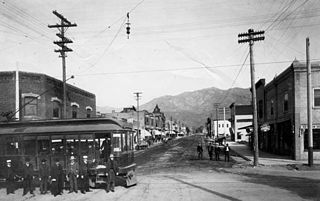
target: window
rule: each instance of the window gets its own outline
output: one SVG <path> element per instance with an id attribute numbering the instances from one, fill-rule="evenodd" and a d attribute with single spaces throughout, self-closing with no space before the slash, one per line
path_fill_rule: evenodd
<path id="1" fill-rule="evenodd" d="M 263 102 L 264 101 L 260 100 L 258 102 L 258 115 L 260 119 L 263 118 Z"/>
<path id="2" fill-rule="evenodd" d="M 74 105 L 73 107 L 72 105 L 72 118 L 77 118 L 77 113 L 78 107 Z"/>
<path id="3" fill-rule="evenodd" d="M 274 101 L 273 98 L 270 102 L 270 115 L 274 115 Z"/>
<path id="4" fill-rule="evenodd" d="M 91 118 L 91 109 L 87 109 L 86 112 L 87 110 L 87 118 Z"/>
<path id="5" fill-rule="evenodd" d="M 314 89 L 314 107 L 320 107 L 320 88 L 316 89 Z"/>
<path id="6" fill-rule="evenodd" d="M 36 116 L 37 114 L 38 102 L 37 98 L 31 97 L 26 97 L 24 98 L 25 112 L 25 116 Z"/>
<path id="7" fill-rule="evenodd" d="M 285 92 L 284 94 L 283 107 L 283 111 L 286 112 L 288 111 L 288 92 Z"/>
<path id="8" fill-rule="evenodd" d="M 61 113 L 60 104 L 59 102 L 55 101 L 51 102 L 53 103 L 53 118 L 60 118 Z"/>

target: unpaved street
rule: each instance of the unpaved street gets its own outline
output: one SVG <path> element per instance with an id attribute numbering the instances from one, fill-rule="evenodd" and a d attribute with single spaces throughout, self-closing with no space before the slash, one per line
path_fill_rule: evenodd
<path id="1" fill-rule="evenodd" d="M 35 198 L 29 195 L 22 197 L 22 189 L 17 190 L 15 195 L 5 196 L 5 189 L 1 189 L 1 195 L 0 200 L 30 200 L 34 201 L 64 200 L 68 201 L 77 200 L 123 200 L 146 201 L 161 200 L 165 201 L 170 200 L 174 201 L 213 200 L 316 200 L 320 200 L 320 184 L 319 172 L 296 172 L 282 168 L 259 168 L 241 167 L 243 168 L 232 167 L 234 162 L 225 163 L 224 161 L 209 161 L 206 150 L 204 152 L 205 159 L 201 161 L 196 159 L 196 147 L 199 137 L 194 136 L 172 141 L 167 144 L 159 144 L 145 151 L 141 151 L 136 154 L 136 161 L 138 165 L 137 171 L 139 180 L 138 185 L 128 188 L 116 187 L 116 192 L 106 194 L 105 190 L 95 189 L 91 192 L 84 195 L 77 193 L 67 194 L 66 192 L 61 196 L 54 197 L 51 195 L 40 195 L 37 189 Z"/>

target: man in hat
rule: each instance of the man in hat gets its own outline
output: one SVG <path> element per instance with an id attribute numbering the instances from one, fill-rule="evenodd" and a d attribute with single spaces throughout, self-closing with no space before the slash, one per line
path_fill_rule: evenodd
<path id="1" fill-rule="evenodd" d="M 26 158 L 26 161 L 24 166 L 23 167 L 23 196 L 30 192 L 30 194 L 33 194 L 34 186 L 33 188 L 34 171 L 33 166 L 30 162 L 30 159 L 28 158 Z"/>
<path id="2" fill-rule="evenodd" d="M 88 157 L 85 155 L 82 157 L 83 159 L 80 164 L 79 185 L 79 186 L 81 193 L 85 194 L 85 193 L 90 191 L 89 188 L 89 166 Z"/>
<path id="3" fill-rule="evenodd" d="M 46 194 L 47 193 L 49 176 L 49 168 L 47 164 L 46 163 L 46 159 L 42 159 L 41 162 L 39 170 L 40 189 L 40 193 L 42 194 Z"/>
<path id="4" fill-rule="evenodd" d="M 15 188 L 14 182 L 15 174 L 14 167 L 13 169 L 11 161 L 9 158 L 6 162 L 6 166 L 4 171 L 5 175 L 4 175 L 6 179 L 6 188 L 7 194 L 12 194 L 10 193 L 14 194 Z"/>
<path id="5" fill-rule="evenodd" d="M 73 156 L 71 156 L 70 159 L 70 163 L 68 165 L 67 169 L 67 173 L 69 181 L 70 187 L 69 193 L 75 192 L 76 194 L 78 191 L 78 186 L 77 179 L 79 176 L 79 164 L 75 161 L 75 157 Z"/>
<path id="6" fill-rule="evenodd" d="M 102 144 L 101 149 L 102 147 L 102 158 L 106 159 L 105 160 L 106 163 L 111 153 L 111 139 L 107 137 L 106 137 Z"/>
<path id="7" fill-rule="evenodd" d="M 52 167 L 50 176 L 51 180 L 51 192 L 54 196 L 61 195 L 63 190 L 62 191 L 63 183 L 63 170 L 61 165 L 59 159 L 57 159 L 56 158 L 55 163 Z"/>
<path id="8" fill-rule="evenodd" d="M 108 172 L 107 183 L 107 187 L 106 192 L 108 193 L 110 189 L 113 193 L 114 192 L 115 184 L 115 178 L 118 173 L 119 170 L 117 161 L 114 160 L 114 155 L 112 154 L 110 154 L 110 157 L 106 164 L 107 172 Z"/>

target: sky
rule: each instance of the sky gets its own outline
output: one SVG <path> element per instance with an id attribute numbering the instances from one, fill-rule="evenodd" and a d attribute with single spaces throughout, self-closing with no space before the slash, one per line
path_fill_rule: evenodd
<path id="1" fill-rule="evenodd" d="M 30 1 L 12 0 L 0 0 L 0 71 L 17 70 L 46 74 L 62 80 L 62 63 L 58 53 L 53 52 L 59 47 L 52 43 L 58 40 L 56 28 L 47 27 L 60 22 L 51 11 L 55 10 L 77 26 L 68 28 L 65 35 L 74 42 L 68 45 L 74 52 L 67 53 L 66 64 L 67 78 L 74 74 L 74 79 L 68 80 L 68 83 L 93 93 L 96 95 L 97 106 L 126 107 L 136 104 L 134 92 L 142 92 L 140 103 L 143 104 L 163 95 L 177 95 L 184 92 L 213 87 L 224 89 L 236 87 L 248 88 L 251 84 L 250 78 L 249 53 L 248 43 L 238 44 L 238 34 L 247 32 L 251 28 L 258 31 L 265 30 L 265 40 L 255 42 L 253 47 L 256 81 L 263 78 L 268 82 L 290 65 L 294 59 L 305 61 L 306 37 L 310 37 L 310 58 L 315 61 L 320 60 L 320 1 L 316 0 L 176 0 L 57 0 L 34 0 Z M 128 12 L 131 31 L 128 39 L 126 32 L 127 14 Z"/>

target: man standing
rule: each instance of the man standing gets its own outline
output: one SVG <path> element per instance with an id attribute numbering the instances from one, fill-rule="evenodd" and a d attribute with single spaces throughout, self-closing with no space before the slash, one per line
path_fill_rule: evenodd
<path id="1" fill-rule="evenodd" d="M 30 192 L 30 194 L 33 194 L 33 187 L 34 171 L 33 166 L 30 162 L 30 159 L 28 158 L 26 158 L 26 162 L 23 168 L 23 196 Z"/>
<path id="2" fill-rule="evenodd" d="M 89 188 L 89 167 L 88 158 L 85 154 L 83 157 L 83 161 L 80 164 L 80 178 L 79 185 L 81 193 L 85 194 L 85 193 L 90 191 Z"/>
<path id="3" fill-rule="evenodd" d="M 113 193 L 114 192 L 115 184 L 115 178 L 118 173 L 119 170 L 117 162 L 114 159 L 114 155 L 112 154 L 110 154 L 110 159 L 107 161 L 106 166 L 108 174 L 107 181 L 107 190 L 106 188 L 107 193 L 108 193 L 110 189 Z"/>
<path id="4" fill-rule="evenodd" d="M 69 193 L 75 192 L 76 194 L 78 191 L 78 186 L 77 179 L 79 176 L 79 164 L 75 161 L 75 157 L 73 156 L 71 156 L 70 161 L 69 165 L 68 163 L 67 173 L 69 181 L 70 187 Z"/>
<path id="5" fill-rule="evenodd" d="M 220 148 L 218 142 L 215 146 L 215 157 L 216 161 L 219 161 L 220 159 L 219 155 L 220 153 Z"/>
<path id="6" fill-rule="evenodd" d="M 63 170 L 58 159 L 56 159 L 54 164 L 51 170 L 51 183 L 52 181 L 51 188 L 51 193 L 55 196 L 60 195 L 62 194 L 63 180 Z"/>
<path id="7" fill-rule="evenodd" d="M 203 149 L 201 143 L 199 143 L 197 147 L 198 156 L 199 157 L 197 158 L 202 160 L 203 156 Z"/>
<path id="8" fill-rule="evenodd" d="M 42 159 L 41 162 L 39 171 L 40 187 L 40 192 L 41 194 L 45 194 L 47 193 L 49 176 L 49 168 L 47 164 L 46 163 L 46 159 Z"/>
<path id="9" fill-rule="evenodd" d="M 9 158 L 6 162 L 5 172 L 4 170 L 5 175 L 4 175 L 6 179 L 6 187 L 7 195 L 12 193 L 13 195 L 15 190 L 14 179 L 15 175 L 14 168 L 12 166 L 11 161 Z"/>
<path id="10" fill-rule="evenodd" d="M 225 162 L 229 162 L 229 161 L 230 153 L 229 155 L 230 151 L 228 144 L 227 143 L 224 150 L 225 152 Z"/>

